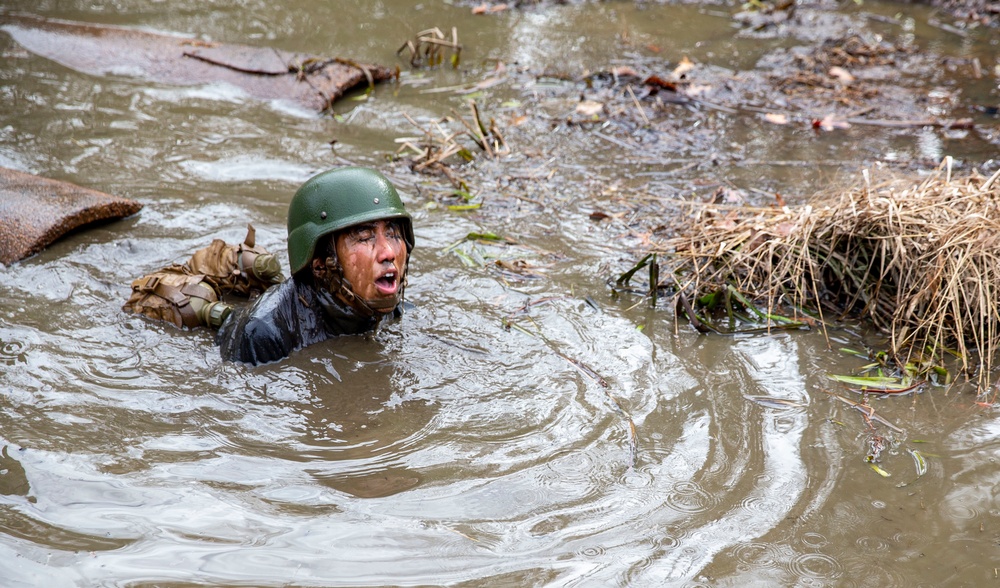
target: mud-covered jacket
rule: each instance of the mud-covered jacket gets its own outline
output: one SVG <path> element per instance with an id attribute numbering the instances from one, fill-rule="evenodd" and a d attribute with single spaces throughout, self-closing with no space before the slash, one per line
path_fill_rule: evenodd
<path id="1" fill-rule="evenodd" d="M 217 334 L 217 340 L 224 360 L 243 362 L 255 365 L 276 361 L 287 357 L 294 351 L 339 335 L 356 334 L 371 330 L 375 327 L 379 319 L 361 315 L 326 291 L 298 281 L 294 277 L 278 285 L 271 287 L 251 304 L 235 311 L 228 317 Z M 393 315 L 401 314 L 398 307 Z"/>

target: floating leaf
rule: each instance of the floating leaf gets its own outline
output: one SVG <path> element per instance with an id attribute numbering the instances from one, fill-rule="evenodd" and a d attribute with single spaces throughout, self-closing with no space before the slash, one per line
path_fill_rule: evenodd
<path id="1" fill-rule="evenodd" d="M 604 106 L 602 103 L 589 100 L 584 100 L 579 103 L 576 108 L 576 112 L 585 116 L 596 116 L 603 110 Z"/>
<path id="2" fill-rule="evenodd" d="M 671 81 L 665 80 L 656 75 L 651 75 L 643 81 L 643 85 L 654 86 L 676 92 L 678 88 L 677 84 Z"/>
<path id="3" fill-rule="evenodd" d="M 638 72 L 633 68 L 629 66 L 618 66 L 612 68 L 611 72 L 614 76 L 619 77 L 640 77 Z"/>
<path id="4" fill-rule="evenodd" d="M 838 66 L 834 66 L 829 70 L 828 75 L 835 78 L 840 82 L 845 85 L 849 84 L 855 80 L 854 76 L 845 69 Z"/>
<path id="5" fill-rule="evenodd" d="M 915 450 L 908 450 L 907 450 L 913 458 L 915 463 L 917 475 L 919 477 L 926 473 L 927 469 L 926 461 L 923 456 L 919 451 Z"/>
<path id="6" fill-rule="evenodd" d="M 454 205 L 449 205 L 447 209 L 454 211 L 465 211 L 474 210 L 478 209 L 482 207 L 482 203 L 476 203 L 472 204 Z"/>
<path id="7" fill-rule="evenodd" d="M 672 73 L 675 78 L 679 79 L 695 68 L 695 64 L 686 56 L 684 56 L 679 63 Z"/>
<path id="8" fill-rule="evenodd" d="M 706 84 L 690 84 L 684 88 L 683 93 L 687 96 L 692 97 L 696 97 L 702 95 L 708 94 L 712 90 L 713 86 Z"/>
<path id="9" fill-rule="evenodd" d="M 918 480 L 921 476 L 925 474 L 927 470 L 927 464 L 923 454 L 918 451 L 907 449 L 914 461 L 916 469 L 916 477 L 912 480 L 898 484 L 897 487 L 902 488 Z M 923 442 L 915 440 L 911 442 Z"/>
<path id="10" fill-rule="evenodd" d="M 880 475 L 886 478 L 891 477 L 891 474 L 880 467 L 876 464 L 872 463 L 873 464 L 869 464 L 872 470 L 873 470 Z"/>
<path id="11" fill-rule="evenodd" d="M 756 395 L 744 395 L 744 398 L 761 405 L 770 408 L 799 408 L 807 406 L 802 403 L 779 397 Z"/>
<path id="12" fill-rule="evenodd" d="M 463 262 L 467 267 L 475 267 L 483 265 L 476 262 L 473 258 L 463 251 L 459 249 L 455 249 L 454 252 Z"/>
<path id="13" fill-rule="evenodd" d="M 507 241 L 507 239 L 494 233 L 490 232 L 483 233 L 475 232 L 471 232 L 466 235 L 465 240 L 474 241 L 474 240 L 483 241 L 494 241 L 498 242 L 503 241 Z"/>
<path id="14" fill-rule="evenodd" d="M 822 119 L 823 120 L 817 119 L 813 120 L 812 125 L 814 127 L 826 131 L 831 131 L 837 129 L 846 129 L 851 127 L 850 123 L 837 117 L 833 114 L 829 114 Z"/>
<path id="15" fill-rule="evenodd" d="M 504 3 L 493 5 L 486 3 L 473 7 L 472 14 L 478 15 L 485 14 L 491 14 L 501 12 L 506 10 L 509 8 L 508 4 Z"/>
<path id="16" fill-rule="evenodd" d="M 908 380 L 895 377 L 881 376 L 859 376 L 827 375 L 831 379 L 852 386 L 858 387 L 864 389 L 871 389 L 885 391 L 908 391 L 915 387 L 914 383 Z"/>

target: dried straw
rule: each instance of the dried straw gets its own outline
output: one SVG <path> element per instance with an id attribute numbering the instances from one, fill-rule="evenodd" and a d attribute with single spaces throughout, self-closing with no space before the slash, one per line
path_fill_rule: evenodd
<path id="1" fill-rule="evenodd" d="M 662 251 L 671 253 L 680 290 L 699 297 L 728 283 L 759 301 L 765 301 L 769 310 L 786 303 L 823 314 L 824 305 L 867 318 L 890 335 L 891 353 L 904 362 L 927 351 L 957 350 L 964 370 L 979 368 L 980 385 L 985 385 L 1000 338 L 1000 171 L 987 179 L 976 173 L 960 179 L 952 177 L 950 157 L 930 176 L 918 183 L 897 176 L 876 183 L 867 169 L 860 184 L 837 195 L 798 208 L 743 208 L 708 205 L 698 208 L 689 233 L 665 242 Z M 978 352 L 978 365 L 971 360 L 972 351 Z"/>

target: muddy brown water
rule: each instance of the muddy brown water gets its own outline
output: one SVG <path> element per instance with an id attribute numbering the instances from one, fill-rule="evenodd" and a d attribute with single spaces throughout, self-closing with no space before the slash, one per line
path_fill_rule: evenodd
<path id="1" fill-rule="evenodd" d="M 562 78 L 530 74 L 472 95 L 509 130 L 512 155 L 462 170 L 485 206 L 477 211 L 453 212 L 446 182 L 388 161 L 398 138 L 416 134 L 404 114 L 424 123 L 466 111 L 465 95 L 430 90 L 477 83 L 492 76 L 498 60 L 523 71 L 576 74 L 636 63 L 668 72 L 684 57 L 719 68 L 749 73 L 773 50 L 811 43 L 796 34 L 746 34 L 732 21 L 733 7 L 606 2 L 532 7 L 484 17 L 445 2 L 214 2 L 129 0 L 104 7 L 90 2 L 9 2 L 4 6 L 46 17 L 133 27 L 402 66 L 402 81 L 338 103 L 335 116 L 320 117 L 287 104 L 254 101 L 221 84 L 183 88 L 144 82 L 129 75 L 90 77 L 28 53 L 0 33 L 0 164 L 143 201 L 140 215 L 73 235 L 0 273 L 0 583 L 4 586 L 361 585 L 570 586 L 981 586 L 996 583 L 1000 557 L 1000 414 L 976 404 L 971 387 L 929 388 L 914 396 L 872 401 L 879 414 L 899 427 L 880 459 L 885 478 L 866 464 L 868 433 L 863 417 L 823 393 L 837 390 L 827 375 L 854 371 L 864 362 L 838 350 L 875 340 L 855 324 L 831 331 L 712 338 L 674 321 L 666 303 L 612 295 L 606 281 L 634 261 L 635 241 L 620 224 L 590 220 L 594 209 L 683 216 L 665 203 L 630 208 L 628 195 L 678 196 L 726 185 L 753 197 L 771 193 L 806 194 L 875 161 L 930 162 L 952 154 L 964 168 L 995 169 L 997 121 L 982 115 L 975 130 L 850 128 L 834 134 L 768 125 L 755 118 L 680 108 L 658 132 L 564 125 L 581 95 Z M 260 243 L 284 256 L 284 214 L 290 193 L 312 173 L 348 162 L 379 166 L 398 182 L 415 217 L 417 239 L 405 317 L 370 336 L 342 339 L 304 350 L 283 363 L 256 368 L 222 363 L 208 331 L 183 331 L 120 312 L 131 279 L 180 259 L 217 237 L 236 243 L 252 221 Z M 950 61 L 918 87 L 923 95 L 967 105 L 997 103 L 997 31 L 952 32 L 925 8 L 867 2 L 815 13 L 812 34 L 835 27 L 906 38 Z M 457 27 L 465 47 L 462 70 L 410 70 L 394 51 L 418 30 Z M 452 245 L 472 231 L 516 236 L 518 246 Z M 531 276 L 499 271 L 491 258 L 525 259 L 536 266 Z M 779 396 L 793 405 L 761 405 L 746 396 Z M 984 77 L 972 79 L 963 67 L 977 57 Z M 918 477 L 912 450 L 925 456 L 928 471 Z"/>

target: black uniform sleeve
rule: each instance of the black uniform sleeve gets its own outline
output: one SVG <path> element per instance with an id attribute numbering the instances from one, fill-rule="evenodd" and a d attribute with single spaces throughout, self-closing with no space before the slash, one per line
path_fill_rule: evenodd
<path id="1" fill-rule="evenodd" d="M 250 306 L 233 312 L 220 329 L 217 338 L 223 360 L 242 362 L 257 365 L 277 361 L 286 357 L 301 345 L 294 305 L 294 286 L 290 280 L 268 290 Z"/>

